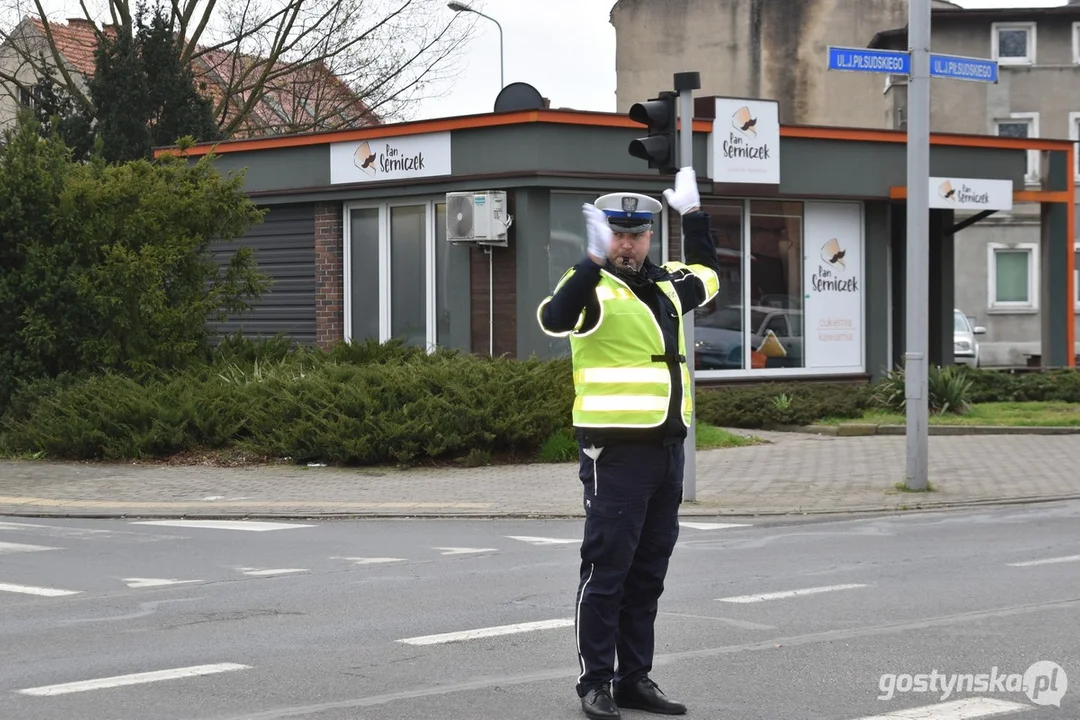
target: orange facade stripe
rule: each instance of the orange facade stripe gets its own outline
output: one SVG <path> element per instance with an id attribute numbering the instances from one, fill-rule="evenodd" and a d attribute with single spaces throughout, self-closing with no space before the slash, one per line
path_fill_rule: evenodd
<path id="1" fill-rule="evenodd" d="M 627 117 L 613 114 L 569 111 L 530 110 L 517 112 L 468 116 L 411 122 L 387 126 L 375 126 L 331 132 L 291 135 L 222 142 L 216 145 L 210 144 L 199 145 L 188 150 L 186 156 L 202 156 L 212 151 L 216 154 L 329 144 L 385 137 L 389 129 L 395 137 L 420 134 L 540 122 L 598 127 L 645 128 Z M 711 133 L 712 122 L 696 119 L 693 124 L 694 132 Z M 155 149 L 154 157 L 181 154 L 176 147 Z"/>
<path id="2" fill-rule="evenodd" d="M 349 142 L 382 137 L 391 132 L 396 136 L 481 128 L 536 122 L 602 127 L 643 128 L 623 114 L 558 110 L 528 110 L 516 112 L 462 116 L 329 132 L 258 138 L 199 145 L 187 151 L 188 156 L 202 156 L 213 150 L 217 154 L 289 147 L 299 147 L 340 142 Z M 906 144 L 906 133 L 897 131 L 818 126 L 780 126 L 781 137 Z M 933 144 L 953 146 L 1063 151 L 1073 146 L 1068 141 L 934 134 L 929 141 Z M 707 133 L 712 132 L 712 120 L 693 120 L 694 132 Z M 176 147 L 155 149 L 155 157 L 180 153 Z"/>
<path id="3" fill-rule="evenodd" d="M 1072 206 L 1072 193 L 1068 191 L 1030 190 L 1022 190 L 1013 192 L 1013 202 L 1050 203 L 1066 203 Z M 907 198 L 907 188 L 903 186 L 890 187 L 889 198 L 897 200 Z"/>

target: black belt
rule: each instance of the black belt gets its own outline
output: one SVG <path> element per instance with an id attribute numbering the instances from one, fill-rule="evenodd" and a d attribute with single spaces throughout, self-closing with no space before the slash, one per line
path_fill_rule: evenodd
<path id="1" fill-rule="evenodd" d="M 686 356 L 679 354 L 667 354 L 663 355 L 653 355 L 651 358 L 651 362 L 682 363 L 686 361 Z"/>

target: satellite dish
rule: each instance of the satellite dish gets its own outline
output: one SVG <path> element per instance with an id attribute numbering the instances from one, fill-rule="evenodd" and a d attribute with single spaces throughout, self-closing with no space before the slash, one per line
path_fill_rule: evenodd
<path id="1" fill-rule="evenodd" d="M 515 82 L 504 87 L 496 98 L 493 112 L 505 112 L 540 109 L 545 109 L 545 100 L 536 88 L 524 82 Z"/>

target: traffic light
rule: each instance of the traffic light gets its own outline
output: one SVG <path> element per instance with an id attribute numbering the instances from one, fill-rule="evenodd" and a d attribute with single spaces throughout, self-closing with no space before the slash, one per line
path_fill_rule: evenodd
<path id="1" fill-rule="evenodd" d="M 662 91 L 657 98 L 634 104 L 629 113 L 630 120 L 648 126 L 648 136 L 631 141 L 628 152 L 633 156 L 648 161 L 649 168 L 659 169 L 661 173 L 675 173 L 677 169 L 677 112 L 676 105 L 679 94 L 669 91 Z"/>

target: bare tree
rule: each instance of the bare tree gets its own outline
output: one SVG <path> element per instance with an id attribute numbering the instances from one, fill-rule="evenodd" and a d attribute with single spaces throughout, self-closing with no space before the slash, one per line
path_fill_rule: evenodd
<path id="1" fill-rule="evenodd" d="M 202 91 L 213 99 L 216 120 L 226 138 L 341 128 L 410 118 L 418 100 L 439 96 L 438 85 L 456 74 L 459 52 L 475 30 L 474 13 L 449 13 L 443 0 L 161 0 L 166 3 L 174 32 L 183 39 L 182 60 L 192 66 Z M 106 33 L 137 31 L 138 10 L 130 0 L 99 0 L 99 6 L 78 0 L 83 22 L 64 24 L 48 17 L 43 0 L 0 0 L 0 24 L 7 14 L 7 29 L 0 32 L 0 82 L 11 89 L 26 87 L 27 67 L 38 77 L 50 69 L 58 84 L 86 109 L 94 109 L 85 84 L 87 48 L 74 45 L 96 44 Z M 80 30 L 82 41 L 76 40 L 73 28 Z"/>

